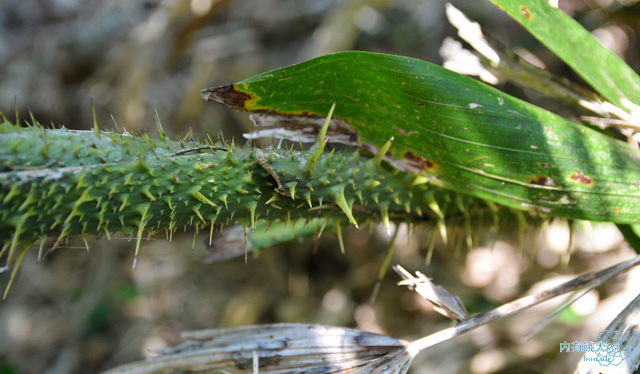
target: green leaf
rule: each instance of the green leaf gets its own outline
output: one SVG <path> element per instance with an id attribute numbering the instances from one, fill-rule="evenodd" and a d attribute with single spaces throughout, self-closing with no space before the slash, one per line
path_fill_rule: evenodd
<path id="1" fill-rule="evenodd" d="M 628 225 L 618 224 L 617 226 L 620 231 L 623 235 L 625 239 L 629 244 L 636 252 L 640 254 L 640 237 L 638 234 L 638 225 Z"/>
<path id="2" fill-rule="evenodd" d="M 498 91 L 475 80 L 426 62 L 411 58 L 362 52 L 344 52 L 321 57 L 259 75 L 232 85 L 202 90 L 203 97 L 243 110 L 270 115 L 294 116 L 298 122 L 326 115 L 333 102 L 337 102 L 334 117 L 342 121 L 342 132 L 362 144 L 380 147 L 391 137 L 396 138 L 390 151 L 398 167 L 428 176 L 433 184 L 516 208 L 534 210 L 552 215 L 581 219 L 633 223 L 640 221 L 640 152 L 625 144 Z"/>
<path id="3" fill-rule="evenodd" d="M 490 0 L 525 27 L 528 31 L 572 68 L 601 95 L 613 104 L 628 111 L 635 105 L 640 105 L 640 78 L 628 65 L 612 52 L 606 48 L 578 23 L 558 8 L 551 6 L 548 0 Z"/>

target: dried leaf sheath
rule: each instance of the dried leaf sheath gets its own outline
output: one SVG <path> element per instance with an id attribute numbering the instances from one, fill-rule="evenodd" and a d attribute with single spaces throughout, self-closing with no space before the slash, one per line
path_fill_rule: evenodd
<path id="1" fill-rule="evenodd" d="M 233 328 L 198 331 L 184 334 L 185 342 L 176 347 L 163 351 L 160 356 L 148 361 L 126 365 L 110 370 L 105 374 L 188 373 L 203 372 L 240 374 L 245 373 L 303 373 L 326 374 L 334 373 L 365 374 L 399 374 L 406 373 L 414 356 L 420 352 L 442 342 L 449 340 L 492 322 L 509 316 L 561 295 L 579 290 L 591 289 L 639 264 L 640 255 L 597 272 L 586 273 L 554 287 L 507 303 L 490 311 L 469 317 L 465 311 L 458 316 L 461 320 L 454 326 L 434 333 L 409 343 L 405 341 L 353 329 L 305 324 L 284 324 L 256 325 Z M 637 338 L 632 337 L 637 316 L 637 297 L 608 328 L 625 330 L 632 342 L 629 348 L 633 365 L 637 363 Z M 433 292 L 419 292 L 446 309 L 446 314 L 455 309 L 459 309 L 459 300 L 453 301 L 449 293 L 441 288 L 435 298 Z M 409 277 L 409 282 L 400 282 L 409 285 L 425 285 L 425 277 L 414 278 L 407 271 L 402 271 L 402 277 Z"/>
<path id="2" fill-rule="evenodd" d="M 379 373 L 406 373 L 412 358 L 405 351 L 408 342 L 386 336 L 354 329 L 308 324 L 274 324 L 272 325 L 255 325 L 236 328 L 207 330 L 183 334 L 184 343 L 178 346 L 163 352 L 163 355 L 149 361 L 131 364 L 110 370 L 104 374 L 122 374 L 219 372 L 233 374 L 252 373 L 254 355 L 256 351 L 260 374 L 291 373 L 371 373 L 380 368 L 389 367 Z"/>

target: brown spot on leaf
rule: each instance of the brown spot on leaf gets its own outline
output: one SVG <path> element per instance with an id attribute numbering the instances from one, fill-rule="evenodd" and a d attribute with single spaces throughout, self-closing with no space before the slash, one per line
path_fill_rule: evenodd
<path id="1" fill-rule="evenodd" d="M 569 177 L 572 181 L 580 183 L 585 185 L 589 185 L 593 184 L 593 178 L 584 175 L 580 170 L 576 169 Z"/>
<path id="2" fill-rule="evenodd" d="M 540 163 L 540 167 L 545 168 L 552 168 L 553 166 L 549 163 Z"/>
<path id="3" fill-rule="evenodd" d="M 435 165 L 431 160 L 420 157 L 417 156 L 410 151 L 407 151 L 404 156 L 405 159 L 411 162 L 411 164 L 420 170 L 426 170 L 432 169 L 436 166 Z"/>
<path id="4" fill-rule="evenodd" d="M 422 102 L 418 102 L 418 106 L 421 107 L 425 107 L 425 104 Z"/>
<path id="5" fill-rule="evenodd" d="M 520 11 L 523 16 L 528 20 L 531 20 L 532 16 L 532 15 L 528 8 L 522 5 L 521 7 L 520 5 Z"/>
<path id="6" fill-rule="evenodd" d="M 541 175 L 539 175 L 529 180 L 528 183 L 531 184 L 539 185 L 544 186 L 548 186 L 549 184 L 547 183 L 553 183 L 553 181 L 547 176 Z"/>

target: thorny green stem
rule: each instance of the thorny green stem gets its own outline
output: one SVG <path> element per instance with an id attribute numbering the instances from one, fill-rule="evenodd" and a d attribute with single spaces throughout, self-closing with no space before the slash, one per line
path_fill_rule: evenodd
<path id="1" fill-rule="evenodd" d="M 69 236 L 106 235 L 118 231 L 136 238 L 136 255 L 144 234 L 165 230 L 169 239 L 178 228 L 194 227 L 196 232 L 206 226 L 239 224 L 254 229 L 257 220 L 292 222 L 301 219 L 346 217 L 356 227 L 361 222 L 399 220 L 416 223 L 438 220 L 444 230 L 444 217 L 486 211 L 484 200 L 467 197 L 451 197 L 455 193 L 430 184 L 428 177 L 399 171 L 381 163 L 381 156 L 370 158 L 356 151 L 322 152 L 325 139 L 317 138 L 318 145 L 306 151 L 243 148 L 232 145 L 169 140 L 165 136 L 154 140 L 147 135 L 43 128 L 36 123 L 27 129 L 5 122 L 0 124 L 0 258 L 6 255 L 6 266 L 18 266 L 16 259 L 22 248 L 27 248 L 50 237 L 56 237 L 53 249 Z M 461 204 L 451 203 L 461 199 Z"/>

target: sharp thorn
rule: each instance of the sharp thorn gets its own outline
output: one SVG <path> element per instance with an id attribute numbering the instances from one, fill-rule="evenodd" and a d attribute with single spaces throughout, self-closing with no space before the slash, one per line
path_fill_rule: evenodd
<path id="1" fill-rule="evenodd" d="M 334 192 L 333 196 L 335 203 L 340 207 L 347 217 L 352 224 L 358 229 L 358 224 L 353 216 L 351 207 L 350 207 L 345 198 L 344 191 L 344 185 L 342 185 Z"/>
<path id="2" fill-rule="evenodd" d="M 319 132 L 315 142 L 314 147 L 318 147 L 317 148 L 321 147 L 321 144 L 325 142 L 325 138 L 327 130 L 331 120 L 334 110 L 336 106 L 336 102 L 334 101 L 324 122 Z"/>
<path id="3" fill-rule="evenodd" d="M 442 239 L 444 244 L 447 245 L 448 243 L 448 238 L 446 225 L 444 219 L 438 219 L 437 221 L 437 225 Z"/>
<path id="4" fill-rule="evenodd" d="M 388 236 L 391 236 L 391 230 L 390 223 L 389 219 L 388 206 L 385 205 L 380 207 L 380 215 Z"/>
<path id="5" fill-rule="evenodd" d="M 94 129 L 94 134 L 98 135 L 100 131 L 98 126 L 96 117 L 95 110 L 94 106 L 93 99 L 91 99 L 91 106 L 93 119 Z"/>
<path id="6" fill-rule="evenodd" d="M 344 242 L 343 239 L 342 232 L 340 224 L 338 220 L 336 220 L 335 223 L 336 229 L 336 233 L 338 237 L 339 245 L 340 249 L 342 254 L 345 254 Z"/>
<path id="7" fill-rule="evenodd" d="M 425 258 L 425 262 L 428 266 L 431 262 L 435 246 L 435 242 L 436 236 L 435 231 L 435 227 L 432 227 L 429 237 L 426 256 Z"/>
<path id="8" fill-rule="evenodd" d="M 295 200 L 295 191 L 297 183 L 298 182 L 294 182 L 290 183 L 288 187 L 289 187 L 289 191 L 291 198 Z"/>
<path id="9" fill-rule="evenodd" d="M 373 162 L 376 167 L 380 166 L 382 160 L 391 146 L 394 140 L 394 137 L 391 137 L 378 151 L 375 155 L 373 159 Z"/>
<path id="10" fill-rule="evenodd" d="M 23 245 L 19 252 L 15 262 L 13 265 L 13 267 L 8 284 L 7 285 L 2 299 L 5 300 L 7 296 L 14 279 L 22 260 L 29 247 L 28 245 Z"/>
<path id="11" fill-rule="evenodd" d="M 310 178 L 311 177 L 312 177 L 315 164 L 318 158 L 323 151 L 328 140 L 329 139 L 324 139 L 313 153 L 308 159 L 306 165 L 306 172 Z"/>
<path id="12" fill-rule="evenodd" d="M 248 252 L 247 248 L 248 236 L 248 229 L 246 225 L 243 225 L 244 237 L 244 246 L 245 262 L 245 266 L 248 262 Z"/>
<path id="13" fill-rule="evenodd" d="M 158 132 L 160 141 L 164 141 L 165 140 L 165 136 L 163 128 L 160 121 L 158 113 L 157 108 L 155 108 L 155 112 L 154 116 L 157 127 Z"/>

